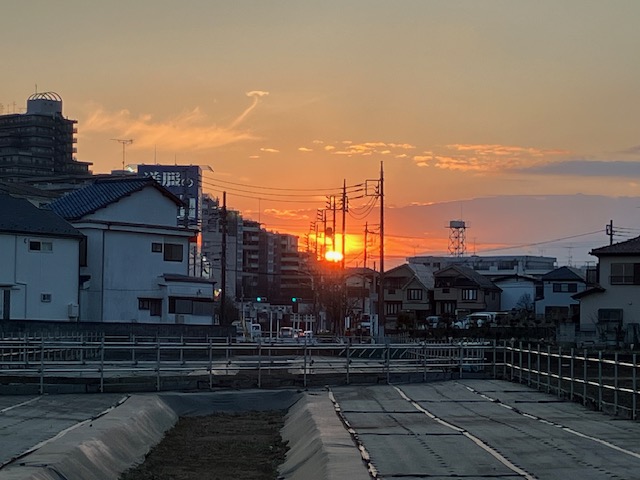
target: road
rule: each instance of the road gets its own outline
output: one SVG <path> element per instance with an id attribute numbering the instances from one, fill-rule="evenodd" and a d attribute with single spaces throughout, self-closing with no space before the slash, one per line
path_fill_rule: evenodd
<path id="1" fill-rule="evenodd" d="M 640 424 L 629 420 L 613 419 L 603 414 L 514 383 L 489 380 L 461 380 L 426 384 L 348 387 L 335 388 L 332 392 L 341 412 L 365 452 L 370 456 L 370 470 L 379 478 L 425 479 L 440 480 L 457 478 L 474 479 L 570 479 L 591 480 L 640 478 Z"/>

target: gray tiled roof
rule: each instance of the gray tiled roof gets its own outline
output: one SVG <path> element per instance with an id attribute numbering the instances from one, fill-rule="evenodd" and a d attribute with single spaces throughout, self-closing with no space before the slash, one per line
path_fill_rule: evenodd
<path id="1" fill-rule="evenodd" d="M 442 269 L 435 273 L 436 277 L 441 273 L 450 270 L 456 271 L 459 274 L 471 280 L 479 286 L 486 289 L 501 290 L 498 286 L 493 283 L 490 279 L 484 276 L 473 269 L 465 266 L 457 265 L 452 265 Z"/>
<path id="2" fill-rule="evenodd" d="M 540 278 L 544 281 L 548 281 L 571 280 L 576 281 L 576 280 L 584 282 L 585 280 L 585 276 L 580 270 L 565 266 L 564 266 L 548 272 Z"/>
<path id="3" fill-rule="evenodd" d="M 181 201 L 151 178 L 147 177 L 127 177 L 123 178 L 108 178 L 98 179 L 92 184 L 70 193 L 52 203 L 49 207 L 61 216 L 68 220 L 77 220 L 101 209 L 149 186 L 157 188 L 166 196 L 172 199 L 177 205 L 181 205 Z"/>
<path id="4" fill-rule="evenodd" d="M 640 254 L 640 237 L 636 237 L 629 240 L 611 245 L 594 249 L 590 253 L 595 256 L 608 255 L 615 255 Z"/>
<path id="5" fill-rule="evenodd" d="M 23 234 L 35 234 L 51 236 L 74 237 L 83 238 L 82 233 L 71 225 L 57 214 L 49 210 L 41 209 L 35 206 L 27 200 L 10 196 L 6 194 L 0 194 L 0 233 Z"/>

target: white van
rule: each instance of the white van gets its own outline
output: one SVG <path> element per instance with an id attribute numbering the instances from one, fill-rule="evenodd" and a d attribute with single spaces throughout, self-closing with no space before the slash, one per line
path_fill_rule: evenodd
<path id="1" fill-rule="evenodd" d="M 261 325 L 256 323 L 252 323 L 250 327 L 250 335 L 251 341 L 258 341 L 262 336 L 262 332 Z"/>
<path id="2" fill-rule="evenodd" d="M 495 312 L 478 312 L 468 315 L 469 322 L 472 327 L 477 327 L 488 326 L 495 323 Z"/>

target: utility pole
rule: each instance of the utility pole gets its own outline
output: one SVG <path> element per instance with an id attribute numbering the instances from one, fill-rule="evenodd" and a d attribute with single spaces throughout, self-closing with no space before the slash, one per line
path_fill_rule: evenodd
<path id="1" fill-rule="evenodd" d="M 341 267 L 344 272 L 345 267 L 346 247 L 346 213 L 348 210 L 348 201 L 346 193 L 346 179 L 344 179 L 343 182 L 342 203 L 341 207 L 342 207 L 342 253 Z"/>
<path id="2" fill-rule="evenodd" d="M 364 245 L 363 262 L 363 266 L 365 270 L 367 267 L 367 253 L 368 231 L 368 222 L 365 223 L 364 238 Z"/>
<path id="3" fill-rule="evenodd" d="M 378 331 L 382 326 L 382 334 L 385 335 L 385 316 L 384 307 L 385 309 L 384 300 L 384 180 L 383 161 L 380 161 L 380 168 L 379 190 L 380 204 L 380 273 L 379 278 L 380 282 L 379 287 L 379 326 Z"/>
<path id="4" fill-rule="evenodd" d="M 125 151 L 126 145 L 129 145 L 133 143 L 133 139 L 118 139 L 114 138 L 110 140 L 116 141 L 122 144 L 123 153 L 122 160 L 122 170 L 124 173 L 125 167 Z"/>
<path id="5" fill-rule="evenodd" d="M 609 241 L 610 241 L 609 245 L 612 245 L 613 243 L 613 237 L 614 233 L 613 224 L 613 220 L 610 220 L 609 224 L 607 225 L 606 226 L 606 235 L 610 236 Z"/>
<path id="6" fill-rule="evenodd" d="M 226 297 L 226 274 L 227 254 L 226 256 L 227 248 L 227 219 L 226 196 L 226 191 L 223 191 L 223 200 L 221 212 L 222 231 L 221 250 L 221 291 L 220 314 L 220 324 L 225 325 L 226 317 L 225 319 Z"/>

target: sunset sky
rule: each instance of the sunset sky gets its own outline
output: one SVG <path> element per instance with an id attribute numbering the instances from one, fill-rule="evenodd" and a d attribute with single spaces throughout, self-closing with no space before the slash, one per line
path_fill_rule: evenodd
<path id="1" fill-rule="evenodd" d="M 418 253 L 445 254 L 448 218 L 435 219 L 441 227 L 437 234 L 404 227 L 393 218 L 394 210 L 414 205 L 451 204 L 457 219 L 466 213 L 456 202 L 485 197 L 516 195 L 571 195 L 638 196 L 640 192 L 640 61 L 639 0 L 456 1 L 452 0 L 194 1 L 142 0 L 101 2 L 81 0 L 47 1 L 22 0 L 0 4 L 2 77 L 0 95 L 2 113 L 23 112 L 29 94 L 54 90 L 63 97 L 65 116 L 78 120 L 78 160 L 92 162 L 94 174 L 122 167 L 122 144 L 111 139 L 134 139 L 126 148 L 126 163 L 198 164 L 204 167 L 204 190 L 218 196 L 226 190 L 228 205 L 273 230 L 304 235 L 328 195 L 338 195 L 344 180 L 349 188 L 350 204 L 347 231 L 361 236 L 367 221 L 374 231 L 379 223 L 377 207 L 367 215 L 372 197 L 362 196 L 359 185 L 378 178 L 381 160 L 385 171 L 385 202 L 390 223 L 388 251 L 397 258 Z M 569 230 L 542 231 L 536 242 L 590 232 L 592 227 L 575 225 Z M 501 246 L 494 241 L 475 237 L 476 248 Z M 522 240 L 504 237 L 499 241 L 507 247 Z"/>

